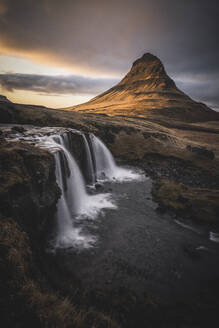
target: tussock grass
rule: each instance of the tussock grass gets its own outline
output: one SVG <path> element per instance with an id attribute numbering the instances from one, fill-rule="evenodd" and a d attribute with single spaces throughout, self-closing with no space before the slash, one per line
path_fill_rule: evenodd
<path id="1" fill-rule="evenodd" d="M 205 188 L 189 187 L 182 183 L 178 183 L 172 180 L 166 179 L 159 179 L 155 184 L 153 190 L 153 195 L 156 201 L 166 208 L 173 210 L 184 217 L 187 218 L 209 223 L 219 223 L 218 217 L 219 211 L 219 191 Z"/>
<path id="2" fill-rule="evenodd" d="M 0 222 L 0 248 L 1 260 L 0 264 L 1 274 L 1 282 L 0 286 L 1 292 L 1 296 L 0 303 L 2 312 L 1 315 L 3 327 L 57 327 L 68 328 L 73 327 L 84 328 L 88 328 L 92 327 L 97 328 L 119 328 L 119 326 L 108 316 L 93 309 L 81 309 L 71 303 L 70 299 L 61 295 L 55 290 L 46 285 L 44 278 L 39 275 L 38 279 L 34 279 L 32 272 L 36 269 L 35 276 L 38 270 L 35 266 L 34 259 L 34 254 L 31 249 L 29 237 L 26 232 L 22 231 L 18 224 L 11 219 L 1 217 Z"/>

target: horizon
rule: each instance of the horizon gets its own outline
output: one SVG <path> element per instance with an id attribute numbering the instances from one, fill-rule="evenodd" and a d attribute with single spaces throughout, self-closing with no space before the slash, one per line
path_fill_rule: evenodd
<path id="1" fill-rule="evenodd" d="M 55 108 L 63 108 L 83 103 L 105 91 L 120 81 L 130 69 L 133 62 L 147 52 L 154 54 L 161 60 L 168 74 L 176 83 L 177 87 L 197 101 L 203 102 L 215 110 L 219 110 L 219 97 L 217 87 L 219 83 L 219 69 L 218 65 L 219 49 L 217 42 L 217 20 L 219 9 L 216 0 L 206 5 L 205 1 L 192 0 L 186 5 L 169 0 L 164 3 L 160 0 L 156 2 L 139 0 L 102 2 L 98 0 L 91 2 L 76 3 L 66 0 L 61 5 L 59 1 L 41 0 L 37 2 L 22 0 L 15 4 L 12 0 L 0 0 L 0 46 L 0 94 L 5 95 L 11 102 L 38 105 Z"/>

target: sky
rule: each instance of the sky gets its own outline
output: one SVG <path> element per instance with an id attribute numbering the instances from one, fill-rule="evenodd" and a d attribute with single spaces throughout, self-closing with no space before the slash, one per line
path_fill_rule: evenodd
<path id="1" fill-rule="evenodd" d="M 212 108 L 219 110 L 219 44 L 218 40 L 219 28 L 219 0 L 186 0 L 182 1 L 168 0 L 52 0 L 0 0 L 0 93 L 5 95 L 13 102 L 43 105 L 56 108 L 66 107 L 84 102 L 113 86 L 130 70 L 132 63 L 146 52 L 150 52 L 159 57 L 163 63 L 169 76 L 174 79 L 178 87 L 196 100 L 207 103 Z"/>

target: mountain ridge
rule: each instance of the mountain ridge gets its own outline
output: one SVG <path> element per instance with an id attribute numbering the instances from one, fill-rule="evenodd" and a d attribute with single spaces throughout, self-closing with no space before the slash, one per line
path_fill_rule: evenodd
<path id="1" fill-rule="evenodd" d="M 73 110 L 78 112 L 106 114 L 112 116 L 130 116 L 143 117 L 163 115 L 180 120 L 193 122 L 198 121 L 219 120 L 219 114 L 215 112 L 204 104 L 195 101 L 183 92 L 177 88 L 176 84 L 168 75 L 163 64 L 159 58 L 149 53 L 145 53 L 142 57 L 135 60 L 130 70 L 120 82 L 111 88 L 87 102 L 79 105 L 66 108 L 66 110 Z"/>
<path id="2" fill-rule="evenodd" d="M 0 102 L 12 103 L 11 102 L 6 96 L 0 94 Z"/>

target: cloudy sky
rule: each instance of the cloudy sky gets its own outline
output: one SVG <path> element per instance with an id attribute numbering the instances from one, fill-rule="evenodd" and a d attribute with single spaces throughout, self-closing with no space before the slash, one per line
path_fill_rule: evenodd
<path id="1" fill-rule="evenodd" d="M 176 82 L 178 86 L 196 100 L 203 101 L 215 109 L 219 109 L 219 44 L 218 40 L 219 26 L 219 5 L 218 0 L 187 0 L 181 1 L 167 0 L 51 0 L 0 0 L 0 93 L 7 95 L 13 102 L 41 104 L 53 107 L 64 107 L 83 102 L 106 90 L 122 78 L 130 68 L 133 61 L 147 52 L 151 52 L 159 57 L 165 65 L 167 72 Z"/>

